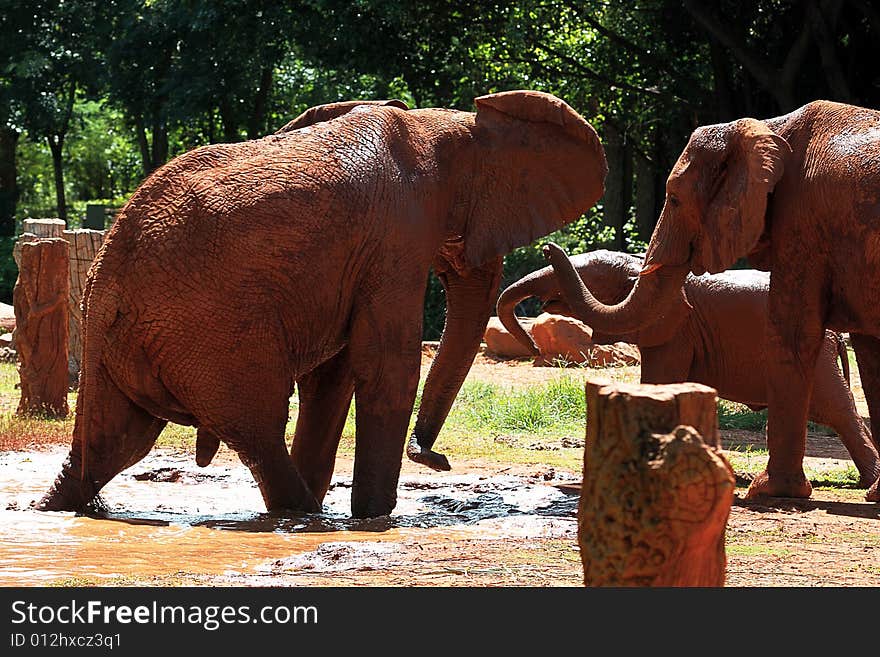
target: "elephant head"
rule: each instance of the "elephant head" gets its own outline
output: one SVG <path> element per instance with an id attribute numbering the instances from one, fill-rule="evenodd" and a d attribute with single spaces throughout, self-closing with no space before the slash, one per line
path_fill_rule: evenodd
<path id="1" fill-rule="evenodd" d="M 526 245 L 578 218 L 603 195 L 607 166 L 603 148 L 593 127 L 567 104 L 553 95 L 531 91 L 510 91 L 475 98 L 476 113 L 460 116 L 463 132 L 452 147 L 453 171 L 446 237 L 433 265 L 446 291 L 447 314 L 440 347 L 426 380 L 416 424 L 407 449 L 408 458 L 438 470 L 450 469 L 446 457 L 430 450 L 471 365 L 497 298 L 503 256 L 516 247 Z"/>
<path id="2" fill-rule="evenodd" d="M 555 268 L 567 300 L 579 318 L 597 330 L 637 330 L 648 322 L 669 315 L 669 311 L 683 296 L 682 286 L 689 270 L 696 274 L 720 272 L 732 266 L 738 258 L 766 250 L 765 240 L 761 240 L 766 228 L 768 197 L 783 174 L 786 160 L 791 152 L 789 145 L 763 122 L 747 118 L 730 123 L 702 127 L 695 130 L 668 178 L 665 203 L 649 244 L 638 282 L 625 300 L 613 306 L 604 305 L 585 287 L 559 247 L 549 244 L 544 251 Z"/>
<path id="3" fill-rule="evenodd" d="M 345 101 L 320 105 L 309 108 L 281 128 L 277 130 L 275 134 L 289 132 L 321 122 L 328 121 L 348 113 L 356 107 L 366 105 L 396 107 L 405 111 L 409 107 L 401 100 L 391 99 L 393 100 L 365 100 Z"/>
<path id="4" fill-rule="evenodd" d="M 533 272 L 512 284 L 500 294 L 497 304 L 497 315 L 502 324 L 519 342 L 530 349 L 535 356 L 539 355 L 538 350 L 531 337 L 519 323 L 514 312 L 516 305 L 529 297 L 537 297 L 541 302 L 542 312 L 582 319 L 566 302 L 553 267 L 549 266 Z M 598 250 L 573 256 L 571 260 L 578 276 L 597 299 L 606 304 L 617 304 L 628 296 L 638 279 L 642 261 L 641 257 L 625 253 L 605 250 Z M 667 342 L 679 331 L 690 311 L 683 298 L 678 300 L 678 307 L 667 313 L 667 319 L 647 323 L 635 332 L 613 331 L 603 332 L 593 331 L 592 340 L 596 345 L 624 341 L 646 347 L 658 346 Z"/>

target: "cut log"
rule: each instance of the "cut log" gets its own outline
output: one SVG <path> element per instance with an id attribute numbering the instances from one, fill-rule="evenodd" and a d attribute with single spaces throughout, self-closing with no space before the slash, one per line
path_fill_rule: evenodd
<path id="1" fill-rule="evenodd" d="M 63 236 L 70 244 L 69 274 L 70 279 L 69 292 L 69 374 L 72 382 L 78 381 L 82 355 L 82 315 L 81 306 L 82 294 L 85 287 L 87 274 L 104 240 L 105 231 L 99 230 L 80 229 L 76 230 L 64 231 Z"/>
<path id="2" fill-rule="evenodd" d="M 62 237 L 62 234 L 66 227 L 65 221 L 57 218 L 39 218 L 35 219 L 24 219 L 22 223 L 22 233 L 31 233 L 41 238 Z"/>
<path id="3" fill-rule="evenodd" d="M 54 417 L 66 417 L 69 411 L 67 402 L 68 382 L 68 300 L 69 281 L 68 262 L 69 245 L 63 238 L 46 238 L 22 242 L 20 252 L 21 260 L 18 278 L 13 291 L 13 302 L 16 319 L 14 339 L 19 359 L 19 372 L 21 383 L 21 397 L 17 411 L 19 415 L 38 414 Z"/>
<path id="4" fill-rule="evenodd" d="M 578 538 L 586 586 L 723 586 L 726 566 L 725 531 L 736 484 L 732 470 L 722 454 L 716 415 L 716 390 L 697 383 L 662 385 L 617 384 L 586 382 L 588 413 L 582 484 L 578 515 Z"/>

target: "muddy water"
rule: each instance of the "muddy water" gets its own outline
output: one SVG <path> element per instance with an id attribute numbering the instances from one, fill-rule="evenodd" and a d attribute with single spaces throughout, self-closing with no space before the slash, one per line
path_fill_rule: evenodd
<path id="1" fill-rule="evenodd" d="M 306 569 L 310 572 L 349 568 L 356 562 L 394 565 L 396 545 L 422 539 L 435 541 L 570 536 L 576 522 L 576 496 L 540 479 L 505 475 L 431 473 L 401 476 L 398 507 L 390 517 L 366 520 L 350 519 L 350 472 L 337 475 L 325 501 L 324 513 L 297 518 L 264 514 L 262 499 L 247 469 L 229 462 L 198 469 L 192 457 L 156 452 L 115 478 L 101 493 L 108 511 L 88 517 L 70 513 L 34 511 L 30 506 L 46 491 L 65 454 L 60 450 L 51 452 L 0 453 L 0 585 L 43 585 L 53 583 L 110 583 L 173 576 L 236 576 Z"/>

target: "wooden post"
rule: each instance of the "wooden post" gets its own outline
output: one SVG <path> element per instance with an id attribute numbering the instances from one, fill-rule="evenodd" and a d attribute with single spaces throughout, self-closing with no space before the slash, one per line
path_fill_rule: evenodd
<path id="1" fill-rule="evenodd" d="M 13 303 L 16 317 L 15 342 L 19 357 L 19 371 L 21 382 L 21 396 L 17 414 L 47 414 L 54 417 L 66 417 L 69 411 L 67 402 L 68 380 L 68 292 L 69 284 L 68 261 L 69 244 L 62 238 L 44 238 L 21 243 L 19 275 L 13 291 Z"/>
<path id="2" fill-rule="evenodd" d="M 52 237 L 62 237 L 62 232 L 65 230 L 66 224 L 64 220 L 55 218 L 40 218 L 38 219 L 24 219 L 22 225 L 23 229 L 22 233 L 32 233 L 39 237 L 47 238 Z"/>
<path id="3" fill-rule="evenodd" d="M 22 243 L 38 238 L 62 237 L 65 226 L 65 222 L 60 219 L 24 219 L 22 223 L 23 231 L 16 241 L 13 247 L 13 258 L 17 266 L 20 268 L 20 252 Z"/>
<path id="4" fill-rule="evenodd" d="M 69 276 L 70 280 L 69 291 L 69 355 L 68 353 L 70 379 L 74 383 L 78 381 L 82 355 L 82 313 L 80 305 L 88 271 L 98 252 L 103 242 L 105 231 L 99 230 L 80 229 L 76 230 L 64 231 L 63 236 L 70 244 Z"/>
<path id="5" fill-rule="evenodd" d="M 586 383 L 588 414 L 583 477 L 578 517 L 578 538 L 586 586 L 723 586 L 726 566 L 724 535 L 736 484 L 732 470 L 722 454 L 717 425 L 715 389 L 695 383 L 664 385 Z"/>

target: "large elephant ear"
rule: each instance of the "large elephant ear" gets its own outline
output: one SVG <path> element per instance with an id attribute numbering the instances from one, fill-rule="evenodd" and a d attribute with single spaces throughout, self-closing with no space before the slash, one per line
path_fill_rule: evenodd
<path id="1" fill-rule="evenodd" d="M 785 139 L 772 132 L 764 122 L 753 119 L 741 119 L 729 125 L 727 136 L 726 160 L 719 165 L 716 185 L 717 193 L 708 200 L 703 227 L 706 234 L 702 241 L 704 249 L 711 248 L 713 252 L 711 272 L 716 273 L 733 266 L 737 259 L 745 256 L 753 250 L 764 231 L 768 197 L 784 174 L 785 162 L 792 150 Z"/>
<path id="2" fill-rule="evenodd" d="M 401 100 L 392 99 L 372 101 L 360 100 L 332 103 L 311 107 L 274 133 L 277 134 L 289 132 L 321 122 L 330 120 L 346 114 L 356 107 L 366 105 L 396 107 L 403 110 L 409 110 L 408 106 Z"/>
<path id="3" fill-rule="evenodd" d="M 595 204 L 604 192 L 604 183 L 608 168 L 603 147 L 594 128 L 564 101 L 550 94 L 533 91 L 511 91 L 476 98 L 475 139 L 477 162 L 461 184 L 467 191 L 459 191 L 454 213 L 462 210 L 467 216 L 458 219 L 464 226 L 464 257 L 466 266 L 475 267 L 548 234 L 577 218 Z"/>

